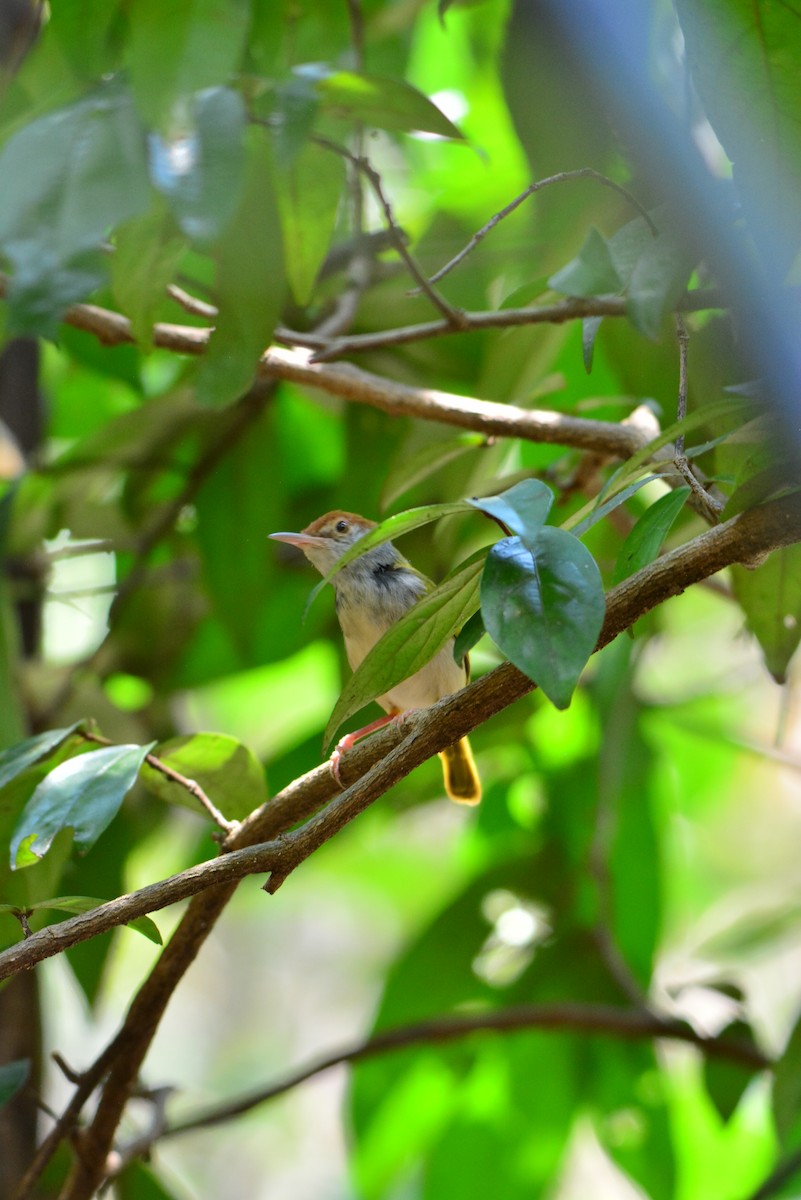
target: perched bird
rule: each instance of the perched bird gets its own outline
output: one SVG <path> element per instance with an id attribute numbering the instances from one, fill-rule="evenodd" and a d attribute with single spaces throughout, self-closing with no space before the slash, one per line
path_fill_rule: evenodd
<path id="1" fill-rule="evenodd" d="M 385 631 L 408 612 L 433 585 L 400 554 L 391 542 L 384 542 L 348 564 L 331 580 L 336 592 L 336 609 L 350 666 L 355 670 Z M 453 638 L 424 667 L 377 699 L 388 715 L 341 739 L 333 757 L 335 775 L 340 757 L 355 741 L 412 709 L 426 707 L 462 688 L 467 681 L 467 663 L 459 665 L 453 657 Z M 376 527 L 376 523 L 354 513 L 335 511 L 323 515 L 299 533 L 278 532 L 269 537 L 297 546 L 324 576 L 356 541 Z M 481 785 L 469 743 L 465 738 L 441 752 L 446 793 L 454 802 L 477 805 L 481 797 Z"/>

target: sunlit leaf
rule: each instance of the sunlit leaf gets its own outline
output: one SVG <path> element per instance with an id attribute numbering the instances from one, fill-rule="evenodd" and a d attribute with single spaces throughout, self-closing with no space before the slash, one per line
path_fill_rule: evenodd
<path id="1" fill-rule="evenodd" d="M 332 714 L 324 735 L 324 745 L 328 746 L 341 724 L 368 702 L 383 694 L 418 671 L 438 653 L 478 608 L 480 579 L 484 558 L 482 550 L 456 570 L 441 584 L 423 596 L 412 609 L 391 627 L 367 655 L 349 680 Z"/>
<path id="2" fill-rule="evenodd" d="M 432 101 L 411 85 L 403 80 L 352 71 L 335 71 L 318 78 L 317 89 L 323 107 L 334 114 L 387 130 L 428 132 L 447 138 L 462 139 L 463 135 Z"/>
<path id="3" fill-rule="evenodd" d="M 66 828 L 73 829 L 76 846 L 84 852 L 90 848 L 112 820 L 138 775 L 142 762 L 155 743 L 143 746 L 127 745 L 105 747 L 60 764 L 39 784 L 24 809 L 11 840 L 10 853 L 12 867 L 30 866 L 44 856 L 57 833 Z"/>
<path id="4" fill-rule="evenodd" d="M 187 779 L 197 782 L 224 816 L 231 820 L 241 819 L 267 799 L 267 791 L 263 769 L 252 751 L 237 739 L 220 733 L 199 733 L 171 739 L 157 747 L 156 755 L 161 762 Z M 170 779 L 156 768 L 145 762 L 141 774 L 142 783 L 154 794 L 168 803 L 179 804 L 206 815 L 206 811 L 183 784 Z"/>
<path id="5" fill-rule="evenodd" d="M 518 538 L 506 538 L 491 548 L 481 585 L 481 610 L 488 633 L 511 662 L 536 683 L 558 708 L 567 708 L 578 679 L 597 642 L 606 606 L 598 567 L 587 549 L 574 537 L 563 530 L 547 527 L 542 529 L 532 551 Z"/>

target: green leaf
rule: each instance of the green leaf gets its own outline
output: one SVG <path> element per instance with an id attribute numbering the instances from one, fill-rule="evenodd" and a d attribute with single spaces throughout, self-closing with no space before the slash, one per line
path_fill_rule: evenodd
<path id="1" fill-rule="evenodd" d="M 77 730 L 83 727 L 84 722 L 77 722 L 69 727 L 48 731 L 25 740 L 0 753 L 0 788 L 5 786 L 24 771 L 47 756 L 60 746 Z"/>
<path id="2" fill-rule="evenodd" d="M 242 819 L 268 799 L 263 768 L 251 750 L 234 737 L 215 733 L 201 733 L 172 739 L 159 745 L 155 752 L 160 761 L 186 778 L 196 781 L 222 813 L 230 820 Z M 181 805 L 206 815 L 206 811 L 183 785 L 170 779 L 146 762 L 141 770 L 141 781 L 152 793 L 168 803 Z"/>
<path id="3" fill-rule="evenodd" d="M 37 787 L 24 809 L 11 840 L 10 855 L 12 869 L 33 864 L 44 856 L 57 833 L 66 828 L 73 828 L 76 845 L 84 852 L 90 848 L 112 820 L 127 793 L 136 781 L 142 762 L 155 743 L 143 746 L 127 745 L 106 747 L 64 762 L 53 770 Z"/>
<path id="4" fill-rule="evenodd" d="M 747 626 L 757 639 L 762 650 L 767 668 L 778 683 L 786 681 L 788 667 L 801 639 L 801 544 L 776 549 L 765 562 L 752 570 L 736 564 L 732 569 L 732 581 L 734 593 L 745 615 Z"/>
<path id="5" fill-rule="evenodd" d="M 340 157 L 312 143 L 306 143 L 294 155 L 286 168 L 276 171 L 276 189 L 283 236 L 283 245 L 289 283 L 298 305 L 305 306 L 311 298 L 319 271 L 331 244 L 344 183 L 344 162 Z"/>
<path id="6" fill-rule="evenodd" d="M 481 609 L 487 631 L 508 659 L 535 682 L 558 708 L 567 708 L 580 674 L 594 649 L 603 621 L 605 606 L 600 574 L 591 553 L 574 537 L 563 530 L 546 527 L 542 529 L 533 549 L 528 549 L 518 537 L 505 539 L 491 548 L 481 585 Z"/>
<path id="7" fill-rule="evenodd" d="M 209 247 L 220 237 L 234 217 L 241 198 L 246 162 L 244 139 L 247 115 L 239 93 L 227 88 L 212 88 L 194 97 L 190 119 L 179 137 L 151 138 L 151 172 L 154 184 L 164 195 L 179 226 L 185 235 L 201 248 Z"/>
<path id="8" fill-rule="evenodd" d="M 623 285 L 615 265 L 607 242 L 597 229 L 591 228 L 577 257 L 572 260 L 549 278 L 548 283 L 553 290 L 572 296 L 594 296 L 619 292 Z"/>
<path id="9" fill-rule="evenodd" d="M 624 541 L 613 574 L 613 582 L 617 584 L 650 563 L 656 558 L 663 543 L 691 492 L 690 486 L 683 486 L 661 497 L 642 515 Z"/>
<path id="10" fill-rule="evenodd" d="M 218 243 L 217 300 L 219 315 L 197 377 L 197 394 L 200 401 L 212 405 L 228 404 L 247 391 L 256 375 L 259 359 L 268 345 L 282 306 L 284 293 L 284 274 L 280 227 L 274 196 L 273 177 L 269 148 L 262 129 L 250 129 L 247 140 L 247 162 L 243 192 L 236 214 Z"/>
<path id="11" fill-rule="evenodd" d="M 603 318 L 597 316 L 595 317 L 587 317 L 582 320 L 582 355 L 585 369 L 588 375 L 592 370 L 595 344 L 598 331 L 602 322 Z"/>
<path id="12" fill-rule="evenodd" d="M 152 1168 L 141 1162 L 133 1161 L 125 1169 L 122 1174 L 115 1178 L 115 1191 L 119 1200 L 178 1200 L 178 1193 L 169 1189 Z"/>
<path id="13" fill-rule="evenodd" d="M 454 659 L 461 664 L 471 649 L 486 632 L 481 612 L 477 611 L 466 623 L 457 635 L 454 645 Z"/>
<path id="14" fill-rule="evenodd" d="M 745 1090 L 758 1072 L 756 1068 L 747 1066 L 732 1060 L 715 1057 L 704 1057 L 704 1078 L 707 1091 L 722 1119 L 726 1123 L 735 1112 Z M 752 1029 L 746 1021 L 738 1020 L 727 1026 L 718 1036 L 724 1039 L 748 1045 L 757 1049 Z"/>
<path id="15" fill-rule="evenodd" d="M 127 63 L 138 109 L 149 126 L 167 131 L 176 114 L 176 102 L 202 89 L 224 84 L 236 70 L 243 50 L 251 16 L 251 7 L 247 0 L 172 0 L 168 12 L 159 0 L 135 0 L 128 7 L 129 33 L 127 41 Z"/>
<path id="16" fill-rule="evenodd" d="M 628 283 L 628 312 L 635 327 L 647 337 L 656 338 L 660 333 L 665 315 L 672 310 L 685 291 L 694 263 L 694 254 L 677 232 L 662 231 L 657 238 L 648 241 L 633 270 Z"/>
<path id="17" fill-rule="evenodd" d="M 553 500 L 553 491 L 538 479 L 525 479 L 498 496 L 469 499 L 468 503 L 474 507 L 498 520 L 510 531 L 519 535 L 528 546 L 535 542 L 552 506 Z"/>
<path id="18" fill-rule="evenodd" d="M 659 475 L 651 474 L 642 477 L 613 495 L 610 499 L 599 505 L 596 499 L 590 501 L 564 521 L 561 527 L 570 531 L 577 537 L 581 536 L 611 512 L 627 501 L 647 484 L 663 478 Z"/>
<path id="19" fill-rule="evenodd" d="M 5 181 L 0 198 L 0 244 L 14 271 L 9 291 L 10 325 L 16 332 L 38 332 L 53 336 L 62 308 L 84 297 L 105 279 L 107 269 L 99 250 L 110 228 L 146 209 L 150 200 L 143 135 L 128 95 L 117 87 L 109 86 L 28 124 L 10 138 L 0 153 L 0 176 Z"/>
<path id="20" fill-rule="evenodd" d="M 398 621 L 392 625 L 366 656 L 346 685 L 329 720 L 324 736 L 324 746 L 328 747 L 340 725 L 363 706 L 417 672 L 439 652 L 479 607 L 479 583 L 484 557 L 483 549 L 451 573 L 445 581 L 426 594 Z"/>
<path id="21" fill-rule="evenodd" d="M 174 281 L 177 267 L 186 245 L 185 240 L 176 232 L 172 221 L 159 205 L 140 217 L 134 218 L 120 227 L 115 238 L 115 252 L 111 261 L 111 273 L 114 296 L 121 309 L 130 320 L 134 337 L 146 348 L 150 346 L 153 326 L 159 308 L 164 304 L 166 286 Z"/>
<path id="22" fill-rule="evenodd" d="M 30 1059 L 21 1059 L 0 1066 L 0 1108 L 4 1105 L 22 1088 L 29 1078 L 31 1066 Z"/>
<path id="23" fill-rule="evenodd" d="M 801 1020 L 797 1020 L 785 1049 L 775 1068 L 772 1093 L 773 1115 L 781 1145 L 786 1149 L 797 1146 L 801 1137 Z"/>
<path id="24" fill-rule="evenodd" d="M 456 126 L 423 94 L 405 81 L 371 74 L 349 71 L 327 72 L 328 68 L 322 68 L 326 73 L 319 77 L 316 85 L 322 107 L 330 113 L 386 130 L 429 132 L 443 137 L 462 140 L 463 136 Z M 319 75 L 322 71 L 316 64 L 309 69 Z"/>
<path id="25" fill-rule="evenodd" d="M 381 508 L 385 509 L 394 504 L 396 500 L 418 484 L 424 481 L 441 468 L 463 456 L 468 452 L 486 444 L 485 436 L 475 433 L 464 433 L 442 441 L 428 441 L 418 450 L 409 453 L 405 445 L 390 467 L 381 493 Z"/>
<path id="26" fill-rule="evenodd" d="M 24 911 L 28 914 L 36 911 L 51 910 L 78 914 L 91 911 L 108 902 L 98 897 L 72 896 L 64 896 L 24 904 Z M 126 925 L 158 945 L 162 945 L 162 939 L 157 926 L 151 918 L 145 916 L 128 921 Z M 0 912 L 20 912 L 20 905 L 0 904 Z"/>

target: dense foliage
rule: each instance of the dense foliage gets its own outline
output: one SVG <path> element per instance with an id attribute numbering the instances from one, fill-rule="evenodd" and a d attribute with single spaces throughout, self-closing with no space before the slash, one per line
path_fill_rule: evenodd
<path id="1" fill-rule="evenodd" d="M 798 718 L 792 659 L 801 635 L 798 397 L 785 387 L 798 285 L 801 29 L 794 6 L 739 0 L 597 0 L 592 58 L 563 3 L 500 0 L 73 0 L 13 0 L 4 19 L 0 108 L 0 233 L 5 351 L 0 359 L 0 746 L 0 1193 L 79 1200 L 108 1180 L 121 1200 L 161 1197 L 623 1197 L 729 1200 L 798 1194 L 801 1160 Z M 351 676 L 327 588 L 295 551 L 266 539 L 336 508 L 367 514 L 437 585 Z M 320 759 L 335 738 L 453 637 L 475 679 L 468 691 L 347 754 L 341 791 Z M 485 789 L 478 810 L 448 806 L 434 753 L 469 732 Z M 333 1091 L 294 1076 L 346 1046 Z"/>

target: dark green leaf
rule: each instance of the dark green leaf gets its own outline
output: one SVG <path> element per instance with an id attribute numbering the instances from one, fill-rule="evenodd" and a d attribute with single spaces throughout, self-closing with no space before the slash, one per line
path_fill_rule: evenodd
<path id="1" fill-rule="evenodd" d="M 550 287 L 556 291 L 573 296 L 593 296 L 619 292 L 623 285 L 612 258 L 608 244 L 596 228 L 591 228 L 578 256 L 549 278 L 548 282 Z"/>
<path id="2" fill-rule="evenodd" d="M 138 775 L 142 762 L 155 743 L 144 746 L 127 745 L 106 747 L 67 761 L 58 766 L 39 784 L 24 809 L 11 840 L 10 853 L 12 867 L 28 866 L 41 859 L 48 849 L 57 833 L 66 828 L 73 828 L 76 845 L 84 851 L 89 849 L 112 820 Z"/>
<path id="3" fill-rule="evenodd" d="M 694 262 L 694 255 L 685 242 L 669 232 L 663 232 L 655 239 L 649 240 L 635 266 L 628 283 L 628 310 L 633 323 L 645 336 L 656 338 L 660 333 L 665 315 L 672 310 L 685 291 Z"/>
<path id="4" fill-rule="evenodd" d="M 172 739 L 158 746 L 156 754 L 160 761 L 186 778 L 197 782 L 224 816 L 232 820 L 241 819 L 268 799 L 263 769 L 251 750 L 235 738 L 218 733 L 201 733 Z M 183 785 L 172 780 L 146 762 L 141 771 L 141 782 L 154 794 L 168 803 L 179 804 L 206 815 L 206 811 Z"/>
<path id="5" fill-rule="evenodd" d="M 597 642 L 605 610 L 604 595 L 597 564 L 583 545 L 564 530 L 543 527 L 532 552 L 517 538 L 508 538 L 496 544 L 489 553 L 481 585 L 481 609 L 487 631 L 509 660 L 535 682 L 559 709 L 567 707 L 578 679 Z"/>
<path id="6" fill-rule="evenodd" d="M 627 537 L 621 549 L 613 575 L 613 582 L 617 583 L 633 574 L 654 560 L 691 491 L 689 485 L 674 490 L 655 501 L 639 519 Z"/>
<path id="7" fill-rule="evenodd" d="M 122 1174 L 115 1178 L 115 1190 L 119 1200 L 177 1200 L 177 1192 L 168 1189 L 151 1167 L 141 1162 L 133 1161 L 125 1169 Z"/>
<path id="8" fill-rule="evenodd" d="M 608 500 L 601 504 L 596 501 L 591 501 L 580 510 L 565 521 L 563 527 L 578 537 L 582 535 L 615 509 L 619 507 L 634 495 L 646 485 L 662 478 L 658 475 L 650 474 L 643 477 L 616 493 Z M 583 515 L 589 507 L 589 515 Z"/>
<path id="9" fill-rule="evenodd" d="M 455 639 L 454 648 L 454 658 L 460 664 L 472 648 L 486 632 L 481 612 L 478 611 L 468 620 Z"/>
<path id="10" fill-rule="evenodd" d="M 553 504 L 553 491 L 538 479 L 525 479 L 498 496 L 470 499 L 469 504 L 500 521 L 509 531 L 518 534 L 527 545 L 534 544 Z"/>
<path id="11" fill-rule="evenodd" d="M 24 1085 L 29 1078 L 31 1064 L 29 1059 L 14 1061 L 0 1066 L 0 1107 L 6 1104 Z"/>
<path id="12" fill-rule="evenodd" d="M 773 1114 L 779 1139 L 783 1147 L 788 1148 L 797 1145 L 801 1136 L 801 1020 L 797 1020 L 784 1051 L 775 1069 L 773 1084 Z"/>
<path id="13" fill-rule="evenodd" d="M 212 88 L 195 96 L 191 112 L 191 120 L 178 139 L 153 135 L 151 139 L 151 173 L 154 184 L 164 195 L 181 230 L 198 246 L 207 247 L 213 244 L 230 224 L 240 202 L 245 168 L 244 136 L 246 115 L 240 94 L 228 88 Z"/>
<path id="14" fill-rule="evenodd" d="M 0 789 L 31 766 L 40 761 L 60 746 L 69 736 L 82 727 L 83 722 L 77 722 L 69 727 L 46 732 L 27 739 L 8 749 L 0 752 Z"/>
<path id="15" fill-rule="evenodd" d="M 732 566 L 732 581 L 735 595 L 745 615 L 749 630 L 754 634 L 762 650 L 767 668 L 777 682 L 785 682 L 788 667 L 801 639 L 801 546 L 795 545 L 775 550 L 763 564 L 751 569 L 738 565 Z"/>
<path id="16" fill-rule="evenodd" d="M 283 235 L 284 256 L 287 267 L 287 275 L 295 300 L 303 307 L 311 298 L 318 273 L 329 249 L 334 230 L 344 182 L 344 164 L 341 158 L 312 143 L 307 143 L 298 150 L 287 167 L 276 172 L 276 191 Z"/>
<path id="17" fill-rule="evenodd" d="M 5 182 L 0 199 L 0 244 L 15 271 L 9 292 L 10 320 L 15 330 L 53 334 L 60 311 L 70 303 L 83 298 L 105 278 L 106 268 L 99 249 L 110 228 L 144 210 L 150 202 L 143 135 L 127 93 L 109 86 L 70 105 L 31 122 L 9 139 L 0 154 L 0 175 Z"/>
<path id="18" fill-rule="evenodd" d="M 349 680 L 336 705 L 324 734 L 324 745 L 328 746 L 340 725 L 361 707 L 417 672 L 439 652 L 477 609 L 479 604 L 479 582 L 485 553 L 481 551 L 456 570 L 441 584 L 423 596 L 414 607 L 390 628 L 370 651 Z"/>
<path id="19" fill-rule="evenodd" d="M 259 359 L 268 345 L 282 306 L 285 288 L 280 226 L 274 197 L 273 174 L 268 145 L 262 129 L 251 129 L 247 140 L 248 154 L 243 193 L 237 211 L 217 246 L 218 270 L 216 295 L 219 315 L 198 375 L 197 394 L 202 403 L 215 405 L 228 404 L 247 391 L 256 375 Z"/>
<path id="20" fill-rule="evenodd" d="M 138 0 L 129 7 L 130 30 L 127 45 L 127 62 L 137 106 L 147 124 L 170 133 L 178 115 L 177 102 L 199 90 L 225 84 L 236 69 L 243 50 L 251 15 L 249 0 L 179 0 L 171 5 L 168 16 L 160 0 Z"/>
<path id="21" fill-rule="evenodd" d="M 446 138 L 463 139 L 460 131 L 426 96 L 405 81 L 376 75 L 346 71 L 325 73 L 316 83 L 322 107 L 332 113 L 379 128 L 389 130 L 429 132 Z"/>
<path id="22" fill-rule="evenodd" d="M 724 1122 L 728 1121 L 736 1110 L 744 1092 L 757 1073 L 757 1069 L 750 1067 L 729 1059 L 707 1056 L 704 1061 L 704 1075 L 707 1091 Z M 718 1036 L 757 1049 L 752 1029 L 746 1021 L 738 1020 L 727 1026 Z"/>

